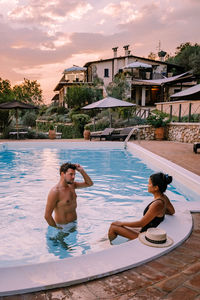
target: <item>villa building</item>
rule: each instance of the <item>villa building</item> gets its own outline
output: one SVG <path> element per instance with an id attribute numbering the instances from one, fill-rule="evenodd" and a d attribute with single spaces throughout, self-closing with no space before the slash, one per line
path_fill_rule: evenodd
<path id="1" fill-rule="evenodd" d="M 59 105 L 63 105 L 65 96 L 69 87 L 75 85 L 87 83 L 91 85 L 96 77 L 103 79 L 105 89 L 113 80 L 119 73 L 124 73 L 129 84 L 130 89 L 126 97 L 131 101 L 142 107 L 149 106 L 154 106 L 156 102 L 170 101 L 170 95 L 183 90 L 196 84 L 196 80 L 191 72 L 183 73 L 183 67 L 168 63 L 163 60 L 167 52 L 161 51 L 158 53 L 160 60 L 155 60 L 136 56 L 131 54 L 129 50 L 129 45 L 124 46 L 124 56 L 118 56 L 117 53 L 118 47 L 113 48 L 113 57 L 108 59 L 103 59 L 96 61 L 87 62 L 83 67 L 74 66 L 65 70 L 61 79 L 54 90 L 54 91 L 59 93 Z M 173 76 L 174 73 L 179 75 Z"/>
<path id="2" fill-rule="evenodd" d="M 64 102 L 64 98 L 67 93 L 68 88 L 82 84 L 87 83 L 88 85 L 87 78 L 87 72 L 86 74 L 87 69 L 85 67 L 81 67 L 74 65 L 73 66 L 64 70 L 63 75 L 59 82 L 56 86 L 54 90 L 54 91 L 58 93 L 52 98 L 52 102 L 55 103 L 55 99 L 59 99 L 57 103 L 60 105 L 58 106 L 63 106 Z"/>

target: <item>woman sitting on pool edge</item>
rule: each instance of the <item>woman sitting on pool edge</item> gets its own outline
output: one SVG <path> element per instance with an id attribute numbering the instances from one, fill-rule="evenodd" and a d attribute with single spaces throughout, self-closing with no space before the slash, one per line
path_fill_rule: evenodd
<path id="1" fill-rule="evenodd" d="M 167 189 L 167 185 L 172 182 L 172 177 L 167 174 L 160 173 L 156 173 L 151 175 L 149 179 L 148 188 L 148 192 L 154 194 L 154 199 L 145 209 L 143 213 L 143 217 L 139 221 L 129 222 L 124 222 L 116 221 L 111 224 L 108 233 L 108 237 L 111 242 L 115 239 L 118 235 L 132 240 L 137 238 L 140 232 L 143 232 L 152 227 L 156 227 L 164 220 L 165 214 L 173 215 L 175 213 L 175 209 L 168 198 L 164 193 Z"/>

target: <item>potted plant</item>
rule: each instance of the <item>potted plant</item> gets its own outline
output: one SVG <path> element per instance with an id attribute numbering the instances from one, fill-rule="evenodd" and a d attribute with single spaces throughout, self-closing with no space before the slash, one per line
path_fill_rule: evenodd
<path id="1" fill-rule="evenodd" d="M 169 120 L 166 121 L 165 118 L 166 117 L 162 114 L 150 114 L 150 115 L 147 119 L 147 124 L 152 125 L 155 129 L 155 139 L 158 140 L 163 140 L 164 138 L 165 132 L 165 128 Z"/>
<path id="2" fill-rule="evenodd" d="M 56 138 L 56 134 L 53 124 L 51 124 L 49 128 L 49 138 L 51 139 L 55 139 Z"/>
<path id="3" fill-rule="evenodd" d="M 91 125 L 87 124 L 84 126 L 84 130 L 83 135 L 85 140 L 90 140 L 90 126 Z"/>

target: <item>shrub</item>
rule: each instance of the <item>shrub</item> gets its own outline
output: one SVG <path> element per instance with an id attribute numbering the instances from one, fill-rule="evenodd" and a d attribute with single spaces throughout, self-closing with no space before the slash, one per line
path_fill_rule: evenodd
<path id="1" fill-rule="evenodd" d="M 34 130 L 29 130 L 26 136 L 27 138 L 32 139 L 46 139 L 49 137 L 46 135 L 42 132 L 37 132 Z"/>
<path id="2" fill-rule="evenodd" d="M 28 126 L 35 127 L 36 123 L 37 116 L 36 116 L 35 112 L 31 111 L 27 111 L 22 118 L 22 121 L 23 125 Z"/>
<path id="3" fill-rule="evenodd" d="M 84 126 L 90 121 L 90 117 L 88 115 L 84 114 L 74 114 L 72 117 L 73 122 L 75 127 L 81 134 L 82 137 L 82 135 L 84 130 Z"/>
<path id="4" fill-rule="evenodd" d="M 68 113 L 68 109 L 62 106 L 58 106 L 60 107 L 57 107 L 57 113 L 61 115 L 66 114 Z"/>
<path id="5" fill-rule="evenodd" d="M 102 119 L 95 122 L 95 130 L 98 131 L 103 130 L 108 127 L 110 127 L 110 122 L 108 118 L 106 117 L 102 118 Z M 94 125 L 93 128 L 91 129 L 93 132 Z"/>
<path id="6" fill-rule="evenodd" d="M 161 114 L 150 114 L 148 118 L 147 119 L 147 124 L 151 125 L 155 128 L 164 127 L 168 124 L 166 123 L 169 123 L 169 120 L 165 121 L 164 118 L 165 120 L 165 116 Z"/>
<path id="7" fill-rule="evenodd" d="M 114 124 L 114 127 L 126 127 L 130 126 L 143 125 L 147 124 L 147 120 L 145 119 L 143 119 L 137 116 L 135 116 L 133 117 L 128 120 L 129 119 L 123 120 L 116 120 Z"/>
<path id="8" fill-rule="evenodd" d="M 200 114 L 192 114 L 190 118 L 190 122 L 195 122 L 193 123 L 198 122 L 196 123 L 200 122 Z M 189 122 L 189 115 L 185 116 L 183 116 L 181 120 L 181 122 Z"/>
<path id="9" fill-rule="evenodd" d="M 3 139 L 9 139 L 10 138 L 9 133 L 11 131 L 11 127 L 9 126 L 7 127 L 6 127 L 3 129 L 2 136 Z"/>
<path id="10" fill-rule="evenodd" d="M 64 125 L 59 124 L 57 127 L 57 131 L 62 133 L 62 138 L 70 139 L 75 138 L 81 138 L 82 136 L 79 130 L 76 129 L 74 125 L 66 125 L 62 124 Z"/>
<path id="11" fill-rule="evenodd" d="M 57 114 L 58 107 L 56 106 L 51 106 L 53 105 L 49 106 L 46 110 L 43 111 L 43 115 L 47 115 L 47 116 L 55 114 Z M 42 115 L 41 112 L 40 115 Z"/>

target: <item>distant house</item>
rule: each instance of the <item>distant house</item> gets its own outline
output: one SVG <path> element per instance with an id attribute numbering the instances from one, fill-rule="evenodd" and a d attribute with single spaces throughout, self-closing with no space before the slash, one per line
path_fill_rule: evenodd
<path id="1" fill-rule="evenodd" d="M 73 66 L 64 70 L 62 78 L 60 80 L 54 89 L 54 92 L 57 92 L 59 96 L 59 101 L 58 99 L 59 106 L 63 106 L 64 104 L 64 100 L 65 96 L 67 93 L 68 88 L 82 84 L 86 83 L 87 81 L 86 73 L 87 69 L 85 67 L 81 67 L 73 65 Z"/>
<path id="2" fill-rule="evenodd" d="M 51 100 L 51 104 L 55 106 L 58 106 L 59 104 L 59 94 L 57 94 L 59 93 L 55 94 Z"/>
<path id="3" fill-rule="evenodd" d="M 104 59 L 88 62 L 82 67 L 74 66 L 63 71 L 63 76 L 55 88 L 54 91 L 59 93 L 59 105 L 63 105 L 65 96 L 69 87 L 86 83 L 92 84 L 94 80 L 97 76 L 103 80 L 105 87 L 113 81 L 114 77 L 121 73 L 125 73 L 126 79 L 129 83 L 130 89 L 127 95 L 128 99 L 140 106 L 150 106 L 155 105 L 156 102 L 169 101 L 171 95 L 188 87 L 190 87 L 196 84 L 195 78 L 191 72 L 183 73 L 183 67 L 168 63 L 164 61 L 164 57 L 167 53 L 161 50 L 158 54 L 161 60 L 155 60 L 136 56 L 131 54 L 129 50 L 129 44 L 124 47 L 124 56 L 117 56 L 118 47 L 112 48 L 113 52 L 113 57 L 108 59 Z M 173 72 L 180 75 L 174 76 L 173 77 Z"/>
<path id="4" fill-rule="evenodd" d="M 117 51 L 118 47 L 113 48 L 113 57 L 108 59 L 100 59 L 102 60 L 88 62 L 83 66 L 87 68 L 87 81 L 92 82 L 96 76 L 102 78 L 106 87 L 110 82 L 112 82 L 115 76 L 119 73 L 123 72 L 127 72 L 128 66 L 130 66 L 130 69 L 134 78 L 143 79 L 155 79 L 171 76 L 173 68 L 176 67 L 179 72 L 183 72 L 183 68 L 167 63 L 163 61 L 158 61 L 142 57 L 131 55 L 129 49 L 129 45 L 123 46 L 125 53 L 124 51 L 124 56 L 117 56 Z M 139 62 L 147 65 L 144 67 L 131 67 L 131 63 Z"/>
<path id="5" fill-rule="evenodd" d="M 167 101 L 172 93 L 179 91 L 189 86 L 194 85 L 196 81 L 193 82 L 194 76 L 190 73 L 183 73 L 183 67 L 168 63 L 164 61 L 164 57 L 167 53 L 163 51 L 159 51 L 160 61 L 131 55 L 129 49 L 129 44 L 124 47 L 124 56 L 117 56 L 118 47 L 113 48 L 113 58 L 89 62 L 88 62 L 83 66 L 87 68 L 87 81 L 93 81 L 96 76 L 102 78 L 106 87 L 111 82 L 112 82 L 115 76 L 120 73 L 124 73 L 130 85 L 130 90 L 127 96 L 132 101 L 141 106 L 149 106 L 153 105 L 157 102 L 163 101 Z M 173 74 L 174 70 L 179 75 L 174 77 Z"/>
<path id="6" fill-rule="evenodd" d="M 136 103 L 141 106 L 155 105 L 155 103 L 160 102 L 165 102 L 170 101 L 170 95 L 171 95 L 179 91 L 187 89 L 196 84 L 196 79 L 190 71 L 178 75 L 160 79 L 153 79 L 149 80 L 135 79 L 132 80 L 132 98 L 135 99 Z"/>

